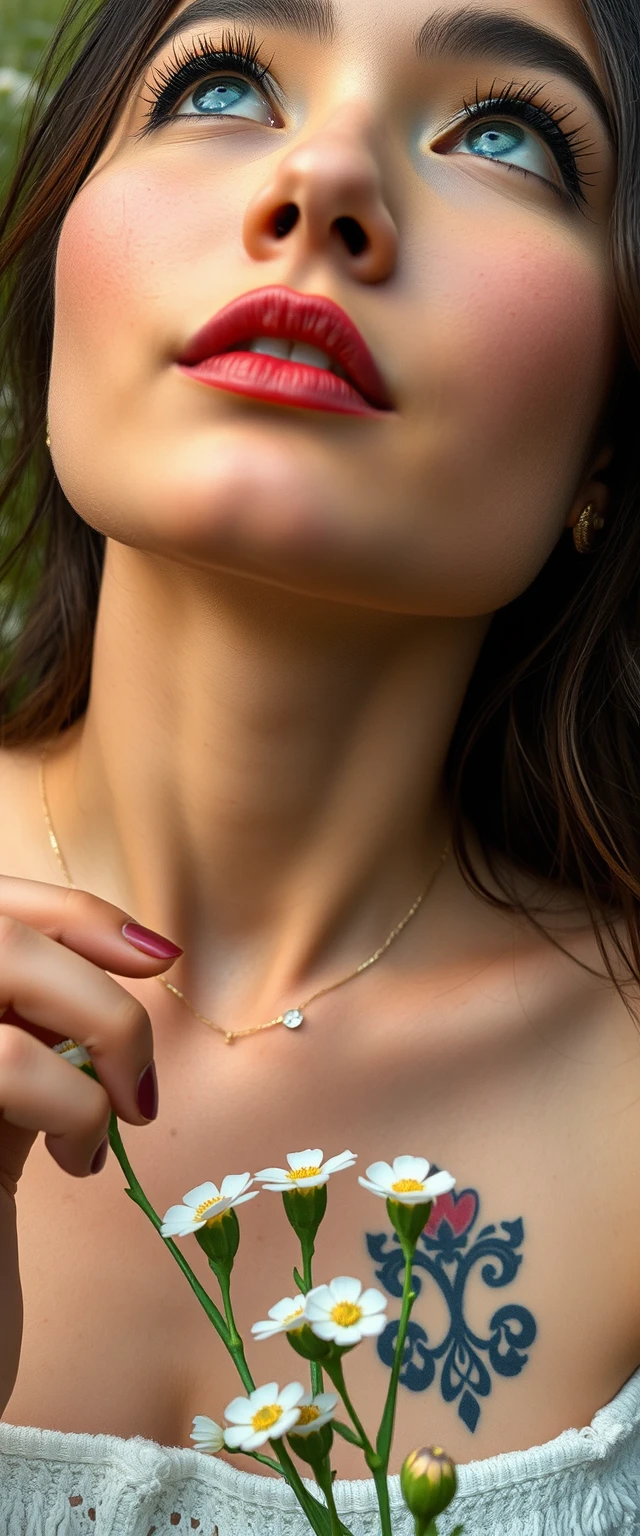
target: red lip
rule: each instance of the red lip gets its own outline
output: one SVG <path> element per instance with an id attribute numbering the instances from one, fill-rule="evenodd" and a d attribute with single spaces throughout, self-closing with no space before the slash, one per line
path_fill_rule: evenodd
<path id="1" fill-rule="evenodd" d="M 337 304 L 323 296 L 303 294 L 291 289 L 275 286 L 256 290 L 231 302 L 194 336 L 177 362 L 191 376 L 205 384 L 267 401 L 353 415 L 375 415 L 393 409 L 386 385 L 369 349 L 353 322 Z M 327 370 L 302 363 L 237 349 L 260 337 L 272 337 L 304 343 L 322 350 L 348 374 L 348 380 Z"/>

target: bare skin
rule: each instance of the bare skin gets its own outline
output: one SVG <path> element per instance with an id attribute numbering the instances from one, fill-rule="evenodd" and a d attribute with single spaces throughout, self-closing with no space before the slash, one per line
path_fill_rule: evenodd
<path id="1" fill-rule="evenodd" d="M 52 754 L 48 779 L 53 818 L 75 883 L 118 909 L 86 911 L 74 944 L 21 885 L 0 887 L 0 911 L 45 935 L 21 964 L 36 979 L 26 1000 L 15 978 L 16 930 L 0 950 L 0 999 L 37 1024 L 39 999 L 50 997 L 52 950 L 63 971 L 51 1026 L 69 1034 L 69 1000 L 82 997 L 74 1037 L 95 1046 L 97 1017 L 105 1019 L 106 1091 L 79 1105 L 89 1086 L 63 1062 L 65 1102 L 54 1125 L 51 1057 L 40 1040 L 29 1046 L 48 1075 L 43 1107 L 33 1102 L 34 1057 L 15 1052 L 16 1023 L 0 1024 L 0 1072 L 19 1078 L 10 1108 L 5 1090 L 5 1240 L 10 1248 L 11 1182 L 26 1151 L 17 1127 L 70 1133 L 64 1148 L 37 1139 L 19 1182 L 18 1212 L 25 1327 L 18 1377 L 4 1416 L 11 1422 L 187 1443 L 194 1412 L 220 1417 L 237 1383 L 190 1292 L 144 1219 L 124 1198 L 118 1167 L 80 1183 L 115 1102 L 134 1167 L 159 1210 L 203 1179 L 266 1165 L 305 1145 L 358 1151 L 360 1172 L 374 1158 L 421 1151 L 480 1191 L 484 1222 L 524 1217 L 525 1263 L 508 1294 L 534 1313 L 539 1335 L 521 1377 L 496 1382 L 473 1437 L 437 1391 L 400 1394 L 396 1458 L 424 1439 L 443 1442 L 460 1461 L 537 1444 L 592 1418 L 639 1364 L 636 1111 L 640 1057 L 636 1028 L 615 991 L 522 924 L 480 902 L 449 862 L 426 906 L 379 968 L 314 1006 L 298 1035 L 276 1030 L 228 1048 L 150 980 L 161 967 L 104 950 L 127 912 L 185 947 L 173 976 L 200 1009 L 232 1029 L 257 1024 L 360 962 L 396 923 L 436 864 L 449 828 L 441 781 L 448 741 L 492 611 L 523 590 L 588 500 L 605 513 L 607 450 L 597 431 L 615 365 L 618 325 L 606 238 L 614 167 L 598 113 L 571 81 L 544 79 L 593 147 L 587 218 L 543 181 L 559 173 L 533 133 L 529 174 L 432 146 L 467 98 L 517 77 L 509 58 L 417 61 L 408 41 L 436 7 L 410 0 L 390 6 L 340 0 L 340 44 L 258 27 L 289 104 L 281 125 L 175 121 L 139 140 L 146 88 L 130 102 L 115 137 L 71 209 L 61 238 L 50 415 L 54 463 L 71 503 L 109 538 L 89 713 Z M 333 297 L 359 324 L 393 388 L 395 411 L 372 424 L 260 404 L 187 382 L 173 364 L 181 345 L 226 300 L 271 282 Z M 0 759 L 0 866 L 7 877 L 60 885 L 39 807 L 35 753 Z M 288 1290 L 295 1251 L 267 1194 L 246 1207 L 235 1295 L 244 1331 Z M 315 1278 L 346 1272 L 374 1282 L 364 1234 L 386 1230 L 386 1211 L 345 1174 L 336 1177 Z M 601 74 L 578 4 L 521 0 L 516 14 L 568 41 Z M 151 1030 L 160 1086 L 160 1118 L 145 1128 L 132 1105 L 132 1079 L 150 1058 Z M 381 1401 L 388 1372 L 367 1344 L 348 1363 L 356 1400 Z M 579 914 L 557 901 L 548 919 L 580 959 L 595 962 L 595 943 Z M 251 1360 L 258 1380 L 297 1378 L 298 1363 L 282 1340 L 255 1346 Z M 365 255 L 352 255 L 333 225 L 348 215 L 367 233 Z M 271 238 L 273 212 L 294 200 L 302 217 L 285 241 Z M 122 996 L 104 991 L 107 968 L 137 1001 L 117 1036 Z M 469 1304 L 479 1327 L 495 1303 L 478 1289 Z M 339 1473 L 358 1476 L 362 1464 L 340 1444 Z M 427 1329 L 439 1327 L 426 1295 L 415 1314 Z M 185 1250 L 205 1283 L 207 1267 L 192 1243 Z"/>

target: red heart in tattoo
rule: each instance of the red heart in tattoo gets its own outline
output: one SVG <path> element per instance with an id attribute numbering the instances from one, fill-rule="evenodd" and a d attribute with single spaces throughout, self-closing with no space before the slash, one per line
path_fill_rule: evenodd
<path id="1" fill-rule="evenodd" d="M 457 1195 L 453 1191 L 437 1198 L 425 1232 L 431 1237 L 436 1237 L 442 1221 L 447 1221 L 455 1237 L 459 1238 L 469 1230 L 477 1215 L 479 1201 L 477 1193 L 471 1189 L 465 1189 Z"/>

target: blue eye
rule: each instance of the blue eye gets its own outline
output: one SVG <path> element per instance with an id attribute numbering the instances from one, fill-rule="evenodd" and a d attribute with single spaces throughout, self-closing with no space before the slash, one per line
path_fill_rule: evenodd
<path id="1" fill-rule="evenodd" d="M 485 120 L 471 126 L 458 141 L 452 153 L 471 155 L 477 158 L 514 166 L 548 180 L 554 179 L 554 163 L 539 137 L 530 129 L 507 121 Z"/>
<path id="2" fill-rule="evenodd" d="M 176 115 L 233 116 L 271 124 L 273 115 L 265 98 L 251 83 L 239 77 L 220 77 L 204 80 L 177 108 Z"/>

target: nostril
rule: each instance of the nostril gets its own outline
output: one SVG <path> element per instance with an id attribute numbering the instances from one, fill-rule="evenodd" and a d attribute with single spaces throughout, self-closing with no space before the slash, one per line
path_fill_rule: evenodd
<path id="1" fill-rule="evenodd" d="M 274 216 L 273 224 L 274 234 L 277 239 L 281 239 L 287 236 L 298 222 L 300 215 L 298 207 L 293 203 L 289 203 L 279 208 Z"/>
<path id="2" fill-rule="evenodd" d="M 363 228 L 353 217 L 344 216 L 335 220 L 333 226 L 338 232 L 352 255 L 357 256 L 363 253 L 369 246 L 369 240 Z"/>

